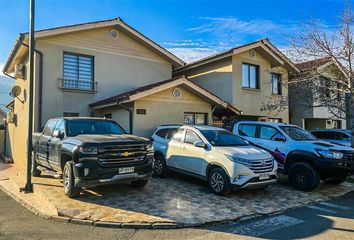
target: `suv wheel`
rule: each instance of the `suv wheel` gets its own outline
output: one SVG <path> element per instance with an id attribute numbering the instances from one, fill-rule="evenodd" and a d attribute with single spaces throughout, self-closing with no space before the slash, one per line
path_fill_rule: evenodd
<path id="1" fill-rule="evenodd" d="M 74 176 L 72 166 L 72 161 L 68 161 L 65 165 L 63 171 L 63 183 L 64 191 L 67 196 L 71 198 L 73 198 L 79 195 L 81 189 L 75 188 L 74 180 Z"/>
<path id="2" fill-rule="evenodd" d="M 337 175 L 333 176 L 329 176 L 323 179 L 323 180 L 325 183 L 334 185 L 338 185 L 342 183 L 346 180 L 347 177 L 345 176 L 340 176 Z"/>
<path id="3" fill-rule="evenodd" d="M 222 168 L 218 167 L 213 169 L 209 172 L 208 181 L 209 186 L 213 192 L 214 193 L 218 195 L 226 195 L 231 192 L 230 180 L 228 176 L 224 170 Z"/>
<path id="4" fill-rule="evenodd" d="M 297 189 L 300 190 L 309 191 L 314 189 L 318 186 L 320 181 L 320 177 L 318 171 L 312 167 L 312 166 L 307 163 L 301 162 L 296 163 L 292 164 L 289 170 L 289 180 L 292 186 Z"/>
<path id="5" fill-rule="evenodd" d="M 162 177 L 166 176 L 167 168 L 165 159 L 162 154 L 157 154 L 154 158 L 153 171 L 153 175 L 157 177 Z"/>
<path id="6" fill-rule="evenodd" d="M 148 180 L 140 180 L 136 181 L 132 181 L 131 183 L 131 186 L 137 188 L 143 188 L 148 182 Z"/>
<path id="7" fill-rule="evenodd" d="M 32 150 L 31 157 L 32 160 L 31 171 L 32 176 L 37 177 L 39 177 L 41 175 L 41 171 L 37 169 L 37 164 L 35 154 Z"/>

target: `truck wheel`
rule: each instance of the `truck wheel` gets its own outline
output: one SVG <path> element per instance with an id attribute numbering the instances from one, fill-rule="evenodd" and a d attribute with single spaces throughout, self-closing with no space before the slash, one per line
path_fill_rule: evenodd
<path id="1" fill-rule="evenodd" d="M 148 180 L 140 180 L 136 181 L 132 181 L 131 183 L 131 186 L 135 188 L 143 188 L 148 182 Z"/>
<path id="2" fill-rule="evenodd" d="M 307 163 L 303 162 L 300 162 L 292 164 L 289 170 L 289 180 L 292 186 L 297 189 L 299 190 L 308 191 L 315 189 L 319 184 L 320 180 L 320 176 L 317 170 Z"/>
<path id="3" fill-rule="evenodd" d="M 167 173 L 167 169 L 166 162 L 164 156 L 160 154 L 156 154 L 155 158 L 154 156 L 153 172 L 153 176 L 160 177 L 165 177 Z"/>
<path id="4" fill-rule="evenodd" d="M 67 161 L 65 165 L 63 171 L 63 183 L 64 191 L 67 196 L 71 198 L 73 198 L 79 195 L 81 189 L 75 188 L 74 180 L 74 176 L 72 167 L 72 163 L 71 161 Z"/>
<path id="5" fill-rule="evenodd" d="M 221 195 L 226 195 L 230 193 L 231 189 L 230 180 L 228 176 L 222 168 L 218 167 L 213 169 L 209 172 L 208 178 L 208 182 L 209 186 L 214 194 Z"/>
<path id="6" fill-rule="evenodd" d="M 39 177 L 41 175 L 41 171 L 37 169 L 37 164 L 35 156 L 35 154 L 32 150 L 31 156 L 32 160 L 31 171 L 32 176 L 37 177 Z"/>
<path id="7" fill-rule="evenodd" d="M 338 176 L 330 176 L 323 179 L 323 181 L 327 184 L 338 185 L 342 183 L 346 180 L 347 177 L 345 176 L 340 176 L 336 175 Z"/>

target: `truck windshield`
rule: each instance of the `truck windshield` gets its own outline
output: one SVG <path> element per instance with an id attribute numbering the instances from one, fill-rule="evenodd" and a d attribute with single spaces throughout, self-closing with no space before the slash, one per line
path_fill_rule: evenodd
<path id="1" fill-rule="evenodd" d="M 123 129 L 117 124 L 114 122 L 110 121 L 98 120 L 81 119 L 77 120 L 69 120 L 68 123 L 68 136 L 75 136 L 83 134 L 91 134 L 95 135 L 108 134 L 123 134 L 125 133 Z"/>
<path id="2" fill-rule="evenodd" d="M 201 132 L 211 145 L 216 146 L 243 146 L 248 144 L 239 137 L 230 132 L 223 130 L 201 130 Z"/>
<path id="3" fill-rule="evenodd" d="M 307 141 L 316 140 L 318 139 L 309 132 L 301 128 L 292 126 L 281 126 L 280 128 L 291 138 L 294 140 L 299 141 Z"/>

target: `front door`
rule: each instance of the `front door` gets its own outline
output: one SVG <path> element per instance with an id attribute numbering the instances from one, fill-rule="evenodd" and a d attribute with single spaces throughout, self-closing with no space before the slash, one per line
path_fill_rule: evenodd
<path id="1" fill-rule="evenodd" d="M 194 146 L 195 141 L 196 142 L 203 142 L 201 138 L 193 131 L 189 130 L 186 130 L 186 132 L 184 140 L 181 145 L 182 145 L 182 149 L 181 154 L 183 158 L 181 162 L 181 166 L 182 170 L 183 170 L 196 174 L 204 176 L 207 163 L 205 159 L 205 154 L 206 156 L 205 150 L 206 149 Z"/>
<path id="2" fill-rule="evenodd" d="M 51 167 L 57 170 L 60 170 L 61 147 L 62 143 L 62 139 L 65 135 L 65 122 L 62 118 L 60 121 L 59 119 L 54 129 L 52 137 L 50 138 L 49 145 L 49 163 Z"/>
<path id="3" fill-rule="evenodd" d="M 37 153 L 37 157 L 40 165 L 46 166 L 48 167 L 50 166 L 49 161 L 50 143 L 54 129 L 56 125 L 57 121 L 56 119 L 53 119 L 48 121 L 39 140 L 39 147 Z"/>

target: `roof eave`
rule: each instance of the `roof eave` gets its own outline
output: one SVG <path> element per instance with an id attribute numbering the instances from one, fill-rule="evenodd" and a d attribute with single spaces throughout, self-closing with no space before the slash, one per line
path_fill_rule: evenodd
<path id="1" fill-rule="evenodd" d="M 21 33 L 20 33 L 16 40 L 14 45 L 11 51 L 9 56 L 8 57 L 2 70 L 4 74 L 8 74 L 8 69 L 12 62 L 18 51 L 21 46 L 21 44 L 25 37 L 25 34 Z"/>

